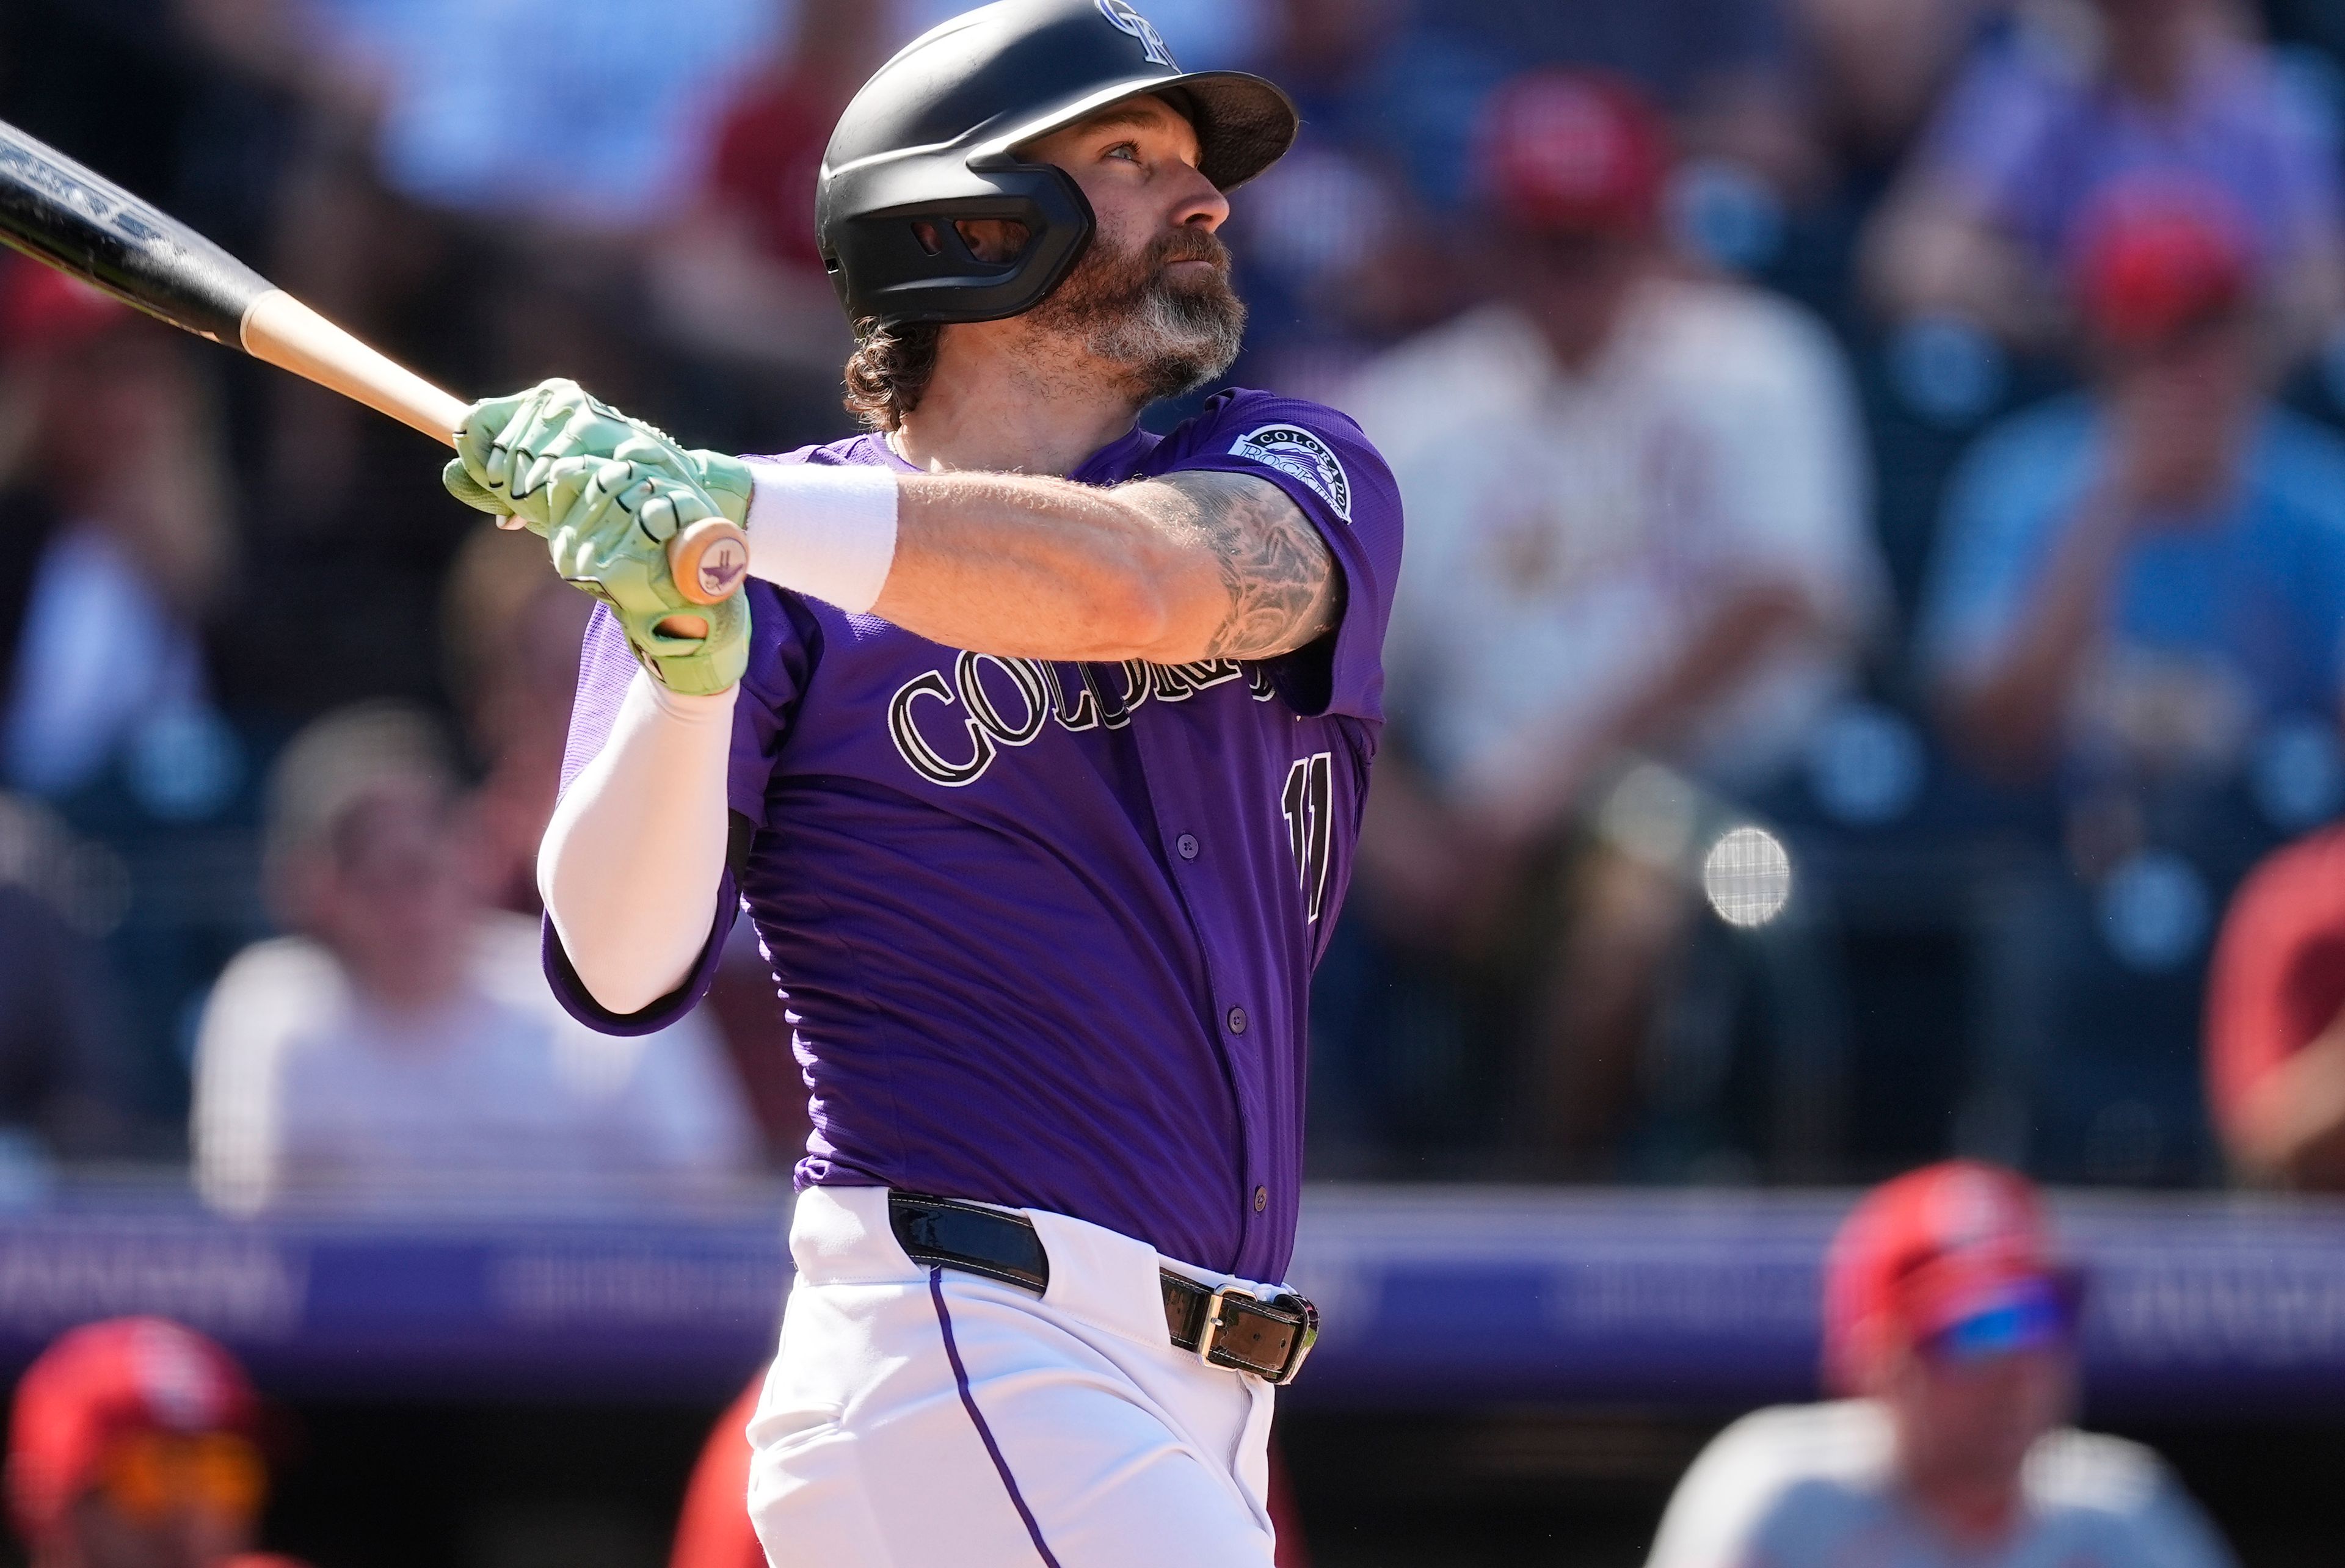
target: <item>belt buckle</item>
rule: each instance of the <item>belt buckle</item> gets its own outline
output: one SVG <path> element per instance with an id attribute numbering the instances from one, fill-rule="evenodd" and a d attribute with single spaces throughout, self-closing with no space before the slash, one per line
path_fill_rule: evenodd
<path id="1" fill-rule="evenodd" d="M 1236 1295 L 1245 1300 L 1259 1302 L 1260 1298 L 1252 1291 L 1233 1284 L 1226 1283 L 1215 1288 L 1209 1296 L 1204 1320 L 1199 1332 L 1197 1354 L 1202 1364 L 1210 1368 L 1216 1366 L 1212 1358 L 1223 1325 L 1223 1303 L 1228 1296 Z"/>
<path id="2" fill-rule="evenodd" d="M 1225 1298 L 1232 1296 L 1281 1311 L 1293 1311 L 1300 1320 L 1285 1361 L 1274 1375 L 1264 1375 L 1245 1366 L 1228 1368 L 1251 1372 L 1275 1387 L 1290 1383 L 1298 1374 L 1315 1342 L 1319 1325 L 1316 1309 L 1307 1297 L 1290 1290 L 1269 1301 L 1254 1291 L 1233 1284 L 1223 1284 L 1212 1290 L 1198 1338 L 1197 1356 L 1206 1367 L 1224 1367 L 1212 1359 L 1223 1323 L 1223 1306 Z"/>

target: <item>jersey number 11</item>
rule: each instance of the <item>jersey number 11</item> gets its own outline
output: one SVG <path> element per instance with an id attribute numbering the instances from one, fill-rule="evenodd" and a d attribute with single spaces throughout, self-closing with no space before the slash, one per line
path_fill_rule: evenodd
<path id="1" fill-rule="evenodd" d="M 1332 848 L 1332 757 L 1324 751 L 1293 763 L 1283 791 L 1282 807 L 1307 906 L 1307 923 L 1315 923 L 1321 916 Z"/>

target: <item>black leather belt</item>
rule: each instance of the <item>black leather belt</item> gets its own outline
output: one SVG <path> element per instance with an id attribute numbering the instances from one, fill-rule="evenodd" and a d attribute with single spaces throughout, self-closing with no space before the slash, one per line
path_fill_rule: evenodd
<path id="1" fill-rule="evenodd" d="M 1275 1385 L 1293 1381 L 1316 1339 L 1318 1321 L 1315 1308 L 1302 1295 L 1286 1290 L 1264 1300 L 1237 1286 L 1213 1287 L 1161 1268 L 1160 1283 L 1167 1330 L 1172 1345 L 1197 1354 L 1203 1364 L 1246 1372 Z M 891 1230 L 908 1255 L 917 1262 L 969 1272 L 1041 1293 L 1049 1286 L 1050 1262 L 1036 1229 L 1027 1218 L 959 1200 L 890 1190 L 888 1202 Z"/>

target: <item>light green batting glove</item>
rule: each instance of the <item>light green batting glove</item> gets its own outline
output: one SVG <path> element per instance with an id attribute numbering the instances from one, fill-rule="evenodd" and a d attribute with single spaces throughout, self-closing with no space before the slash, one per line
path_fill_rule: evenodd
<path id="1" fill-rule="evenodd" d="M 738 459 L 710 451 L 686 450 L 659 429 L 614 410 L 566 379 L 552 379 L 519 393 L 473 404 L 458 433 L 457 456 L 443 471 L 443 482 L 459 500 L 482 511 L 513 519 L 543 535 L 554 516 L 546 491 L 554 465 L 581 458 L 635 462 L 641 471 L 694 486 L 703 491 L 723 517 L 745 525 L 752 490 L 751 471 Z"/>
<path id="2" fill-rule="evenodd" d="M 614 614 L 638 660 L 662 684 L 677 693 L 700 695 L 720 693 L 738 683 L 746 666 L 750 614 L 746 595 L 737 591 L 717 605 L 690 603 L 678 592 L 666 560 L 666 541 L 681 530 L 718 513 L 716 502 L 697 481 L 679 481 L 632 460 L 573 456 L 557 460 L 539 473 L 530 494 L 549 519 L 543 530 L 557 573 L 604 602 Z M 705 636 L 678 635 L 670 617 L 690 617 L 706 625 Z"/>

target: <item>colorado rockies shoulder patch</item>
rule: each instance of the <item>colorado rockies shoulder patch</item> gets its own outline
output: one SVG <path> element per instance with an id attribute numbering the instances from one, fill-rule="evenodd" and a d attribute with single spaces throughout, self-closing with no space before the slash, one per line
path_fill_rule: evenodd
<path id="1" fill-rule="evenodd" d="M 1230 453 L 1272 467 L 1299 479 L 1331 505 L 1338 517 L 1348 525 L 1352 521 L 1349 479 L 1338 458 L 1325 441 L 1309 430 L 1291 424 L 1265 425 L 1238 439 Z"/>

